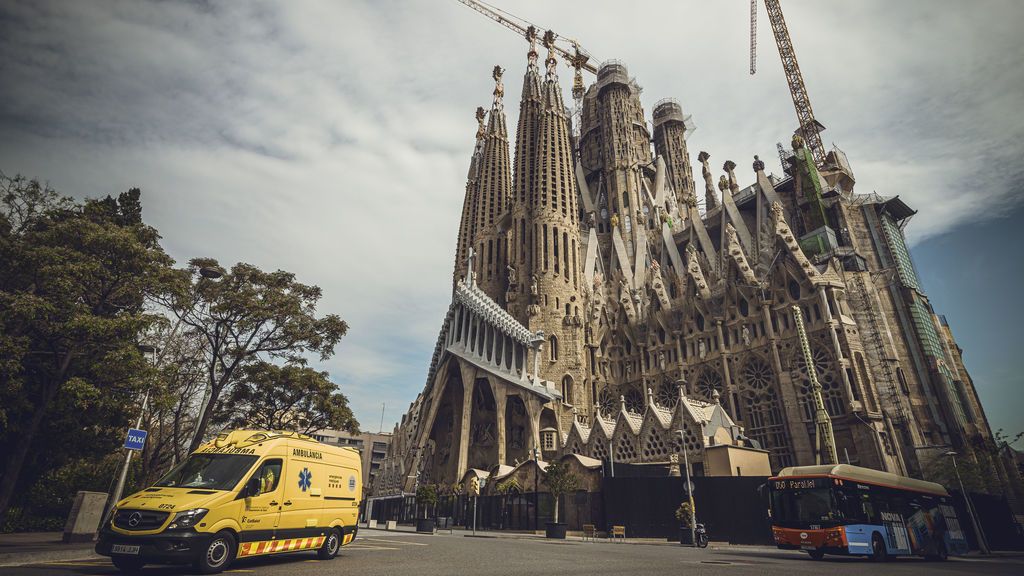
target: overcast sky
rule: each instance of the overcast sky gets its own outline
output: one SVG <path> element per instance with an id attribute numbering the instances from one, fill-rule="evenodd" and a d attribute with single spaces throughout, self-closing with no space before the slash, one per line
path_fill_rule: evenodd
<path id="1" fill-rule="evenodd" d="M 389 430 L 422 388 L 439 325 L 447 308 L 458 220 L 475 129 L 474 108 L 490 103 L 492 66 L 504 66 L 509 124 L 514 127 L 526 57 L 526 41 L 453 0 L 356 2 L 0 2 L 0 170 L 40 178 L 67 195 L 94 197 L 142 187 L 145 219 L 160 230 L 166 250 L 180 262 L 199 255 L 295 272 L 300 280 L 324 289 L 320 311 L 340 314 L 352 326 L 334 358 L 322 364 L 349 397 L 364 430 L 383 427 Z M 932 303 L 950 318 L 994 428 L 1024 429 L 1019 288 L 1024 277 L 1021 236 L 1002 232 L 1020 225 L 1024 147 L 1024 2 L 984 0 L 857 1 L 787 0 L 782 3 L 816 115 L 827 127 L 823 139 L 847 151 L 858 182 L 856 191 L 902 196 L 918 212 L 907 228 Z M 755 153 L 779 174 L 775 142 L 786 141 L 797 124 L 767 17 L 760 7 L 758 74 L 748 75 L 749 14 L 746 0 L 615 2 L 497 2 L 505 10 L 580 41 L 598 60 L 621 59 L 642 86 L 645 109 L 664 96 L 677 98 L 699 127 L 690 139 L 690 152 L 708 151 L 716 168 L 729 158 L 738 164 L 741 187 L 753 181 L 750 163 Z M 567 102 L 571 72 L 560 64 Z"/>

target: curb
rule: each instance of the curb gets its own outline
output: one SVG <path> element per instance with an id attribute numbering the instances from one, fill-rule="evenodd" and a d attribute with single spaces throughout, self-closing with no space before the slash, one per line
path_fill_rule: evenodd
<path id="1" fill-rule="evenodd" d="M 75 550 L 65 550 L 45 551 L 18 553 L 6 553 L 0 554 L 0 567 L 8 567 L 41 564 L 52 562 L 101 559 L 106 558 L 97 554 L 90 549 L 79 549 Z"/>

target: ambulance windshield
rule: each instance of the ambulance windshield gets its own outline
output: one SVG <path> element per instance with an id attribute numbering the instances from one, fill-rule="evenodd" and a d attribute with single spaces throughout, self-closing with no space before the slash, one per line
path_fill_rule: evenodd
<path id="1" fill-rule="evenodd" d="M 214 490 L 232 490 L 257 460 L 257 456 L 250 455 L 206 454 L 192 454 L 188 459 L 174 467 L 171 471 L 157 482 L 155 486 L 165 487 L 196 488 Z"/>

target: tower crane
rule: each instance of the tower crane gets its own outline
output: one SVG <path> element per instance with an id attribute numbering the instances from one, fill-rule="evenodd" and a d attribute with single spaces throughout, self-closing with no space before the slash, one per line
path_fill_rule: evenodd
<path id="1" fill-rule="evenodd" d="M 816 166 L 821 167 L 825 162 L 826 156 L 820 135 L 823 126 L 815 119 L 809 98 L 782 11 L 779 0 L 764 0 L 765 5 L 778 48 L 799 124 L 799 130 L 805 144 L 811 152 Z M 751 23 L 750 28 L 750 74 L 756 74 L 756 32 L 757 0 L 750 0 Z"/>
<path id="2" fill-rule="evenodd" d="M 544 45 L 553 50 L 563 57 L 569 66 L 573 67 L 575 72 L 572 93 L 578 111 L 585 91 L 582 73 L 583 69 L 596 75 L 598 70 L 590 61 L 593 57 L 580 46 L 579 42 L 573 39 L 560 36 L 549 29 L 544 35 Z M 532 43 L 537 37 L 538 27 L 523 19 L 478 0 L 459 0 L 459 2 L 467 6 L 524 37 Z M 571 50 L 556 44 L 559 39 L 570 44 Z"/>

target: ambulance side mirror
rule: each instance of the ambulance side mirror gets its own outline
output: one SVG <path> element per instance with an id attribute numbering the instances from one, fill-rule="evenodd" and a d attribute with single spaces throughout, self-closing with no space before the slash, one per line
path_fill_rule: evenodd
<path id="1" fill-rule="evenodd" d="M 242 492 L 243 497 L 247 498 L 259 495 L 260 491 L 260 479 L 256 476 L 252 476 L 247 482 Z"/>

